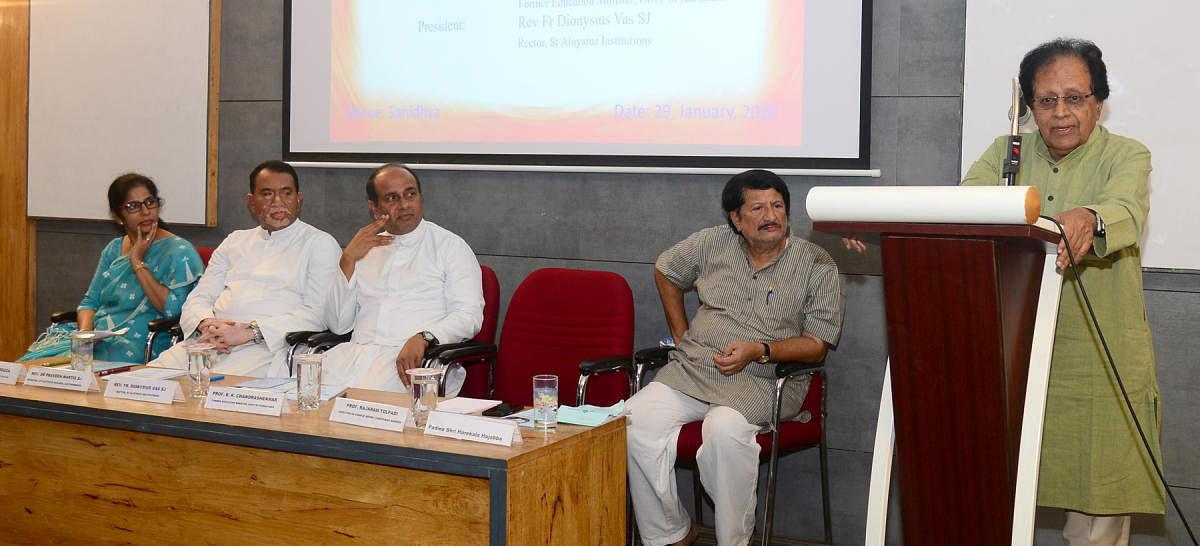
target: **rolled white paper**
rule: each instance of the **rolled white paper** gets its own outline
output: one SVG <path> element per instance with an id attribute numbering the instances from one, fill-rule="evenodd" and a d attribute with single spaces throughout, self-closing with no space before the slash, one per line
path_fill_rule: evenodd
<path id="1" fill-rule="evenodd" d="M 856 186 L 852 187 L 815 187 L 807 195 L 806 208 L 811 221 L 996 224 L 1035 224 L 1040 212 L 1040 194 L 1036 188 L 1027 186 Z"/>

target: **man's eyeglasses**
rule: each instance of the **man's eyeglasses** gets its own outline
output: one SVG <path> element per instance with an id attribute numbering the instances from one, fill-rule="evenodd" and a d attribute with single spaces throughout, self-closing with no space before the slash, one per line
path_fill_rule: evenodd
<path id="1" fill-rule="evenodd" d="M 1033 104 L 1034 108 L 1039 110 L 1046 111 L 1054 109 L 1061 99 L 1069 108 L 1078 108 L 1082 106 L 1088 98 L 1093 96 L 1095 93 L 1089 93 L 1085 95 L 1075 95 L 1053 96 L 1036 99 Z"/>
<path id="2" fill-rule="evenodd" d="M 155 197 L 150 197 L 142 201 L 133 201 L 125 203 L 121 206 L 124 210 L 130 213 L 137 213 L 144 207 L 148 209 L 156 209 L 164 203 L 163 199 Z"/>

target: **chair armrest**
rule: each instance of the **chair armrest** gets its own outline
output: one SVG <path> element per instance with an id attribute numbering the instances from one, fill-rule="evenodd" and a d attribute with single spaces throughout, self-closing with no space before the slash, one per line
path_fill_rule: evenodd
<path id="1" fill-rule="evenodd" d="M 148 331 L 153 333 L 170 331 L 172 327 L 177 327 L 179 324 L 179 317 L 165 317 L 163 318 L 155 319 L 148 322 Z"/>
<path id="2" fill-rule="evenodd" d="M 584 360 L 579 364 L 580 374 L 584 376 L 588 376 L 599 373 L 623 370 L 632 373 L 633 369 L 633 365 L 630 356 L 626 355 L 614 355 L 609 356 Z"/>
<path id="3" fill-rule="evenodd" d="M 77 320 L 77 312 L 73 310 L 71 311 L 63 311 L 50 314 L 50 323 L 58 323 L 69 322 Z"/>
<path id="4" fill-rule="evenodd" d="M 668 354 L 676 348 L 670 347 L 657 346 L 643 349 L 636 351 L 634 355 L 634 361 L 645 366 L 649 370 L 657 369 L 663 367 L 668 361 Z"/>
<path id="5" fill-rule="evenodd" d="M 324 333 L 317 331 L 294 331 L 286 334 L 285 339 L 287 345 L 292 346 L 304 342 L 312 336 L 319 333 Z"/>
<path id="6" fill-rule="evenodd" d="M 306 341 L 307 345 L 315 352 L 330 348 L 339 344 L 350 340 L 353 332 L 348 332 L 344 334 L 335 334 L 329 331 L 322 331 L 314 334 L 308 337 Z"/>
<path id="7" fill-rule="evenodd" d="M 452 343 L 430 346 L 425 353 L 425 359 L 438 358 L 445 362 L 468 358 L 494 356 L 497 352 L 497 348 L 495 344 L 491 344 L 472 341 L 466 341 L 464 342 Z"/>
<path id="8" fill-rule="evenodd" d="M 824 365 L 824 361 L 816 362 L 800 362 L 777 362 L 775 370 L 777 378 L 782 378 L 797 375 L 801 373 L 806 373 L 823 369 Z"/>

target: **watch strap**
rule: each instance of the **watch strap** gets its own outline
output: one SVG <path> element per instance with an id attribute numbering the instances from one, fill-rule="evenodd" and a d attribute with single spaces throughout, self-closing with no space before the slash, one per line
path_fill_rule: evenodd
<path id="1" fill-rule="evenodd" d="M 756 360 L 760 363 L 766 363 L 770 361 L 770 347 L 768 343 L 762 342 L 762 345 L 764 349 L 764 354 Z"/>

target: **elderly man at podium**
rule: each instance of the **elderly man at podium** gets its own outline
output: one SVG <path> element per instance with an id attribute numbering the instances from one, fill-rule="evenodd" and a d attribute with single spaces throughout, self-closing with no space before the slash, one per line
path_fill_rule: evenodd
<path id="1" fill-rule="evenodd" d="M 790 196 L 784 181 L 770 171 L 750 170 L 730 178 L 721 195 L 727 224 L 701 230 L 661 254 L 655 265 L 655 277 L 671 332 L 678 346 L 655 379 L 626 403 L 631 413 L 627 435 L 629 485 L 639 531 L 645 545 L 694 542 L 697 529 L 680 502 L 675 480 L 676 441 L 683 424 L 703 420 L 702 445 L 696 456 L 701 479 L 714 502 L 718 544 L 746 544 L 754 532 L 759 447 L 754 438 L 770 419 L 775 379 L 773 361 L 823 361 L 828 347 L 839 340 L 845 302 L 836 265 L 823 249 L 789 232 Z M 783 418 L 796 416 L 807 392 L 808 381 L 790 383 L 784 399 Z M 685 314 L 684 292 L 695 289 L 702 303 L 690 324 Z"/>
<path id="2" fill-rule="evenodd" d="M 1139 244 L 1149 209 L 1150 152 L 1140 142 L 1113 134 L 1097 123 L 1110 90 L 1100 48 L 1091 42 L 1061 38 L 1041 45 L 1026 54 L 1020 65 L 1019 79 L 1025 103 L 1032 109 L 1039 131 L 1025 136 L 1024 155 L 1016 179 L 1018 185 L 1035 185 L 1042 196 L 1042 214 L 1054 216 L 1067 235 L 1059 246 L 1057 263 L 1064 277 L 1050 377 L 1038 492 L 1038 505 L 1067 509 L 1064 537 L 1069 545 L 1128 544 L 1131 513 L 1164 514 L 1164 491 L 1131 419 L 1081 295 L 1082 282 L 1156 460 L 1161 461 L 1159 441 L 1159 397 L 1151 338 L 1144 305 Z M 1002 166 L 1007 156 L 1008 136 L 998 138 L 967 172 L 962 185 L 992 185 L 1000 183 Z M 1065 245 L 1070 244 L 1079 277 L 1071 267 Z"/>

